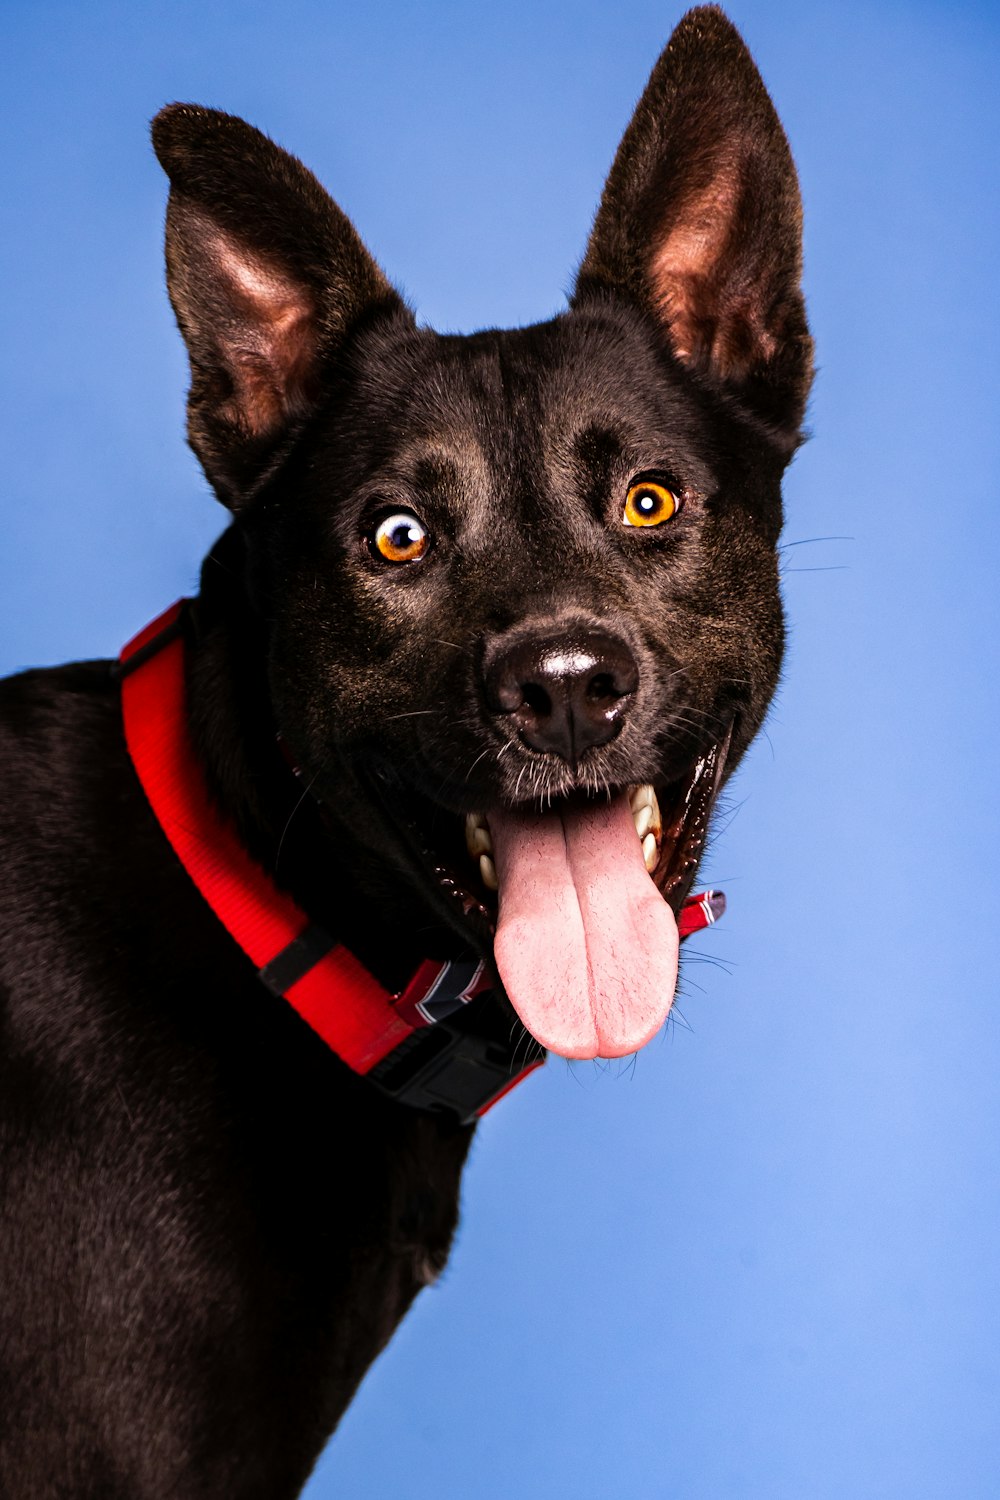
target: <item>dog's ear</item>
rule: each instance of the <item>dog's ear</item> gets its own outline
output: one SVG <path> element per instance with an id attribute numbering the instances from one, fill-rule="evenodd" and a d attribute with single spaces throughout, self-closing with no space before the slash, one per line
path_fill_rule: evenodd
<path id="1" fill-rule="evenodd" d="M 737 31 L 717 7 L 693 9 L 682 19 L 656 65 L 613 163 L 576 285 L 575 306 L 594 293 L 627 297 L 655 318 L 679 361 L 747 404 L 791 446 L 796 442 L 811 378 L 812 350 L 801 292 L 801 205 L 794 165 L 784 132 L 755 64 Z"/>
<path id="2" fill-rule="evenodd" d="M 189 353 L 192 375 L 188 404 L 188 438 L 222 501 L 237 508 L 320 398 L 322 363 L 334 347 L 360 320 L 403 305 L 362 243 L 351 223 L 303 165 L 241 119 L 211 110 L 176 103 L 163 109 L 152 122 L 153 145 L 171 184 L 166 227 L 167 280 L 170 297 Z"/>

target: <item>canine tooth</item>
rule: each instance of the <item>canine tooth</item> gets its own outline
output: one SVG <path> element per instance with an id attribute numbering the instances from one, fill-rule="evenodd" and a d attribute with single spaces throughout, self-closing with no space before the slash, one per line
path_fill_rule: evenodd
<path id="1" fill-rule="evenodd" d="M 493 861 L 487 853 L 480 854 L 479 865 L 481 878 L 487 889 L 494 891 L 498 890 L 498 881 L 496 869 Z"/>
<path id="2" fill-rule="evenodd" d="M 633 810 L 633 816 L 635 828 L 640 840 L 644 838 L 649 831 L 653 821 L 653 809 L 649 804 L 645 804 Z"/>
<path id="3" fill-rule="evenodd" d="M 474 830 L 470 842 L 470 852 L 474 857 L 484 854 L 492 854 L 492 841 L 488 829 L 480 827 Z"/>
<path id="4" fill-rule="evenodd" d="M 655 868 L 657 860 L 657 842 L 653 833 L 647 833 L 642 842 L 642 849 L 644 861 L 648 872 L 652 874 Z"/>
<path id="5" fill-rule="evenodd" d="M 643 784 L 633 787 L 630 793 L 630 802 L 633 812 L 638 811 L 641 807 L 655 803 L 655 795 L 651 784 Z"/>
<path id="6" fill-rule="evenodd" d="M 485 853 L 492 853 L 492 842 L 488 828 L 481 814 L 471 814 L 466 816 L 465 823 L 466 844 L 469 853 L 474 859 Z"/>

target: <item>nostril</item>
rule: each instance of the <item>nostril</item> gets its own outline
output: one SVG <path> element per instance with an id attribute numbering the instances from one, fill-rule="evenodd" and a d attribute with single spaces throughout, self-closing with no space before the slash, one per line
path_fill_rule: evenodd
<path id="1" fill-rule="evenodd" d="M 553 711 L 553 704 L 552 699 L 544 687 L 534 682 L 529 682 L 521 685 L 522 704 L 535 718 L 544 719 L 550 717 Z"/>
<path id="2" fill-rule="evenodd" d="M 606 636 L 603 650 L 593 664 L 595 669 L 588 680 L 585 691 L 587 699 L 595 703 L 614 702 L 630 696 L 637 691 L 639 682 L 638 668 L 634 656 L 625 643 Z"/>
<path id="3" fill-rule="evenodd" d="M 575 765 L 583 752 L 607 743 L 622 731 L 630 700 L 639 687 L 639 672 L 635 657 L 625 641 L 602 630 L 582 630 L 573 633 L 520 635 L 504 643 L 491 658 L 483 678 L 488 709 L 506 717 L 511 727 L 516 727 L 523 743 L 535 751 L 555 753 Z"/>
<path id="4" fill-rule="evenodd" d="M 587 685 L 586 692 L 587 698 L 594 703 L 599 704 L 615 701 L 626 695 L 628 690 L 619 689 L 610 673 L 601 673 L 594 676 Z"/>

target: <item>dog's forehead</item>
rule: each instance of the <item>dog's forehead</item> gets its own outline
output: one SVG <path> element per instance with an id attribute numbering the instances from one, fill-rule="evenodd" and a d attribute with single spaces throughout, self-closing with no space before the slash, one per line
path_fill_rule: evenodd
<path id="1" fill-rule="evenodd" d="M 637 319 L 572 312 L 540 324 L 513 330 L 489 330 L 471 335 L 438 335 L 427 329 L 379 350 L 377 359 L 368 361 L 368 380 L 378 386 L 379 401 L 393 411 L 393 467 L 427 479 L 456 472 L 487 488 L 491 477 L 520 475 L 567 479 L 599 449 L 606 464 L 635 469 L 672 462 L 682 470 L 703 463 L 697 456 L 703 419 L 682 378 L 674 374 Z"/>

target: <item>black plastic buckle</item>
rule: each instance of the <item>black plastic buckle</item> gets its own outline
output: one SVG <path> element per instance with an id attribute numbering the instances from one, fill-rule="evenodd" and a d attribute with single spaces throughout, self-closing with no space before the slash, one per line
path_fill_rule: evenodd
<path id="1" fill-rule="evenodd" d="M 456 1115 L 462 1124 L 470 1123 L 489 1105 L 545 1057 L 540 1048 L 525 1060 L 522 1043 L 518 1045 L 519 1060 L 515 1059 L 513 1050 L 493 1038 L 461 1030 L 442 1019 L 432 1026 L 415 1031 L 365 1076 L 383 1092 L 399 1102 L 426 1111 Z"/>

